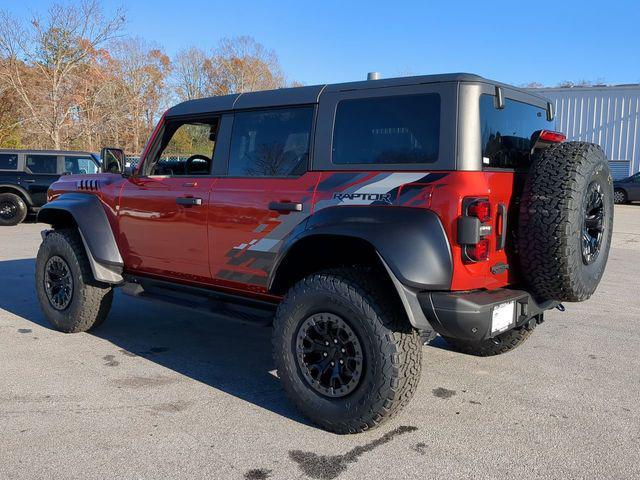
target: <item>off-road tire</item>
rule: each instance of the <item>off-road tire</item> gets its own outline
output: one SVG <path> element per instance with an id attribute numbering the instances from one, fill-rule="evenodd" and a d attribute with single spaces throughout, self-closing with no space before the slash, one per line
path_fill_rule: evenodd
<path id="1" fill-rule="evenodd" d="M 489 356 L 493 356 L 509 352 L 521 345 L 530 337 L 537 323 L 535 321 L 525 326 L 519 327 L 500 334 L 493 338 L 484 340 L 477 342 L 452 338 L 450 337 L 443 337 L 452 349 L 465 354 L 484 357 Z"/>
<path id="2" fill-rule="evenodd" d="M 418 332 L 412 328 L 398 299 L 389 294 L 386 285 L 378 282 L 372 273 L 345 268 L 329 270 L 313 274 L 301 280 L 291 288 L 278 308 L 274 322 L 272 341 L 275 364 L 285 392 L 301 412 L 314 423 L 325 429 L 339 434 L 356 433 L 376 427 L 395 415 L 410 401 L 418 385 L 421 369 L 421 347 Z M 341 317 L 354 331 L 361 343 L 364 356 L 362 377 L 354 390 L 345 397 L 330 398 L 315 391 L 304 378 L 295 356 L 295 339 L 299 328 L 308 317 L 318 312 L 327 312 Z"/>
<path id="3" fill-rule="evenodd" d="M 28 208 L 23 198 L 16 194 L 12 193 L 0 193 L 0 207 L 7 205 L 12 209 L 12 213 L 10 217 L 5 217 L 0 214 L 0 226 L 14 226 L 19 224 L 24 221 L 28 213 Z"/>
<path id="4" fill-rule="evenodd" d="M 616 188 L 614 191 L 614 203 L 617 204 L 624 204 L 628 203 L 628 197 L 626 193 L 623 189 Z"/>
<path id="5" fill-rule="evenodd" d="M 549 147 L 534 157 L 525 184 L 520 203 L 517 247 L 522 275 L 529 289 L 539 300 L 582 301 L 588 299 L 594 292 L 602 276 L 609 252 L 613 223 L 613 188 L 611 175 L 605 154 L 598 145 L 582 142 L 566 142 Z M 599 186 L 602 195 L 603 231 L 598 255 L 592 263 L 585 263 L 582 251 L 582 230 L 585 223 L 585 212 L 588 202 L 588 193 L 593 185 Z"/>
<path id="6" fill-rule="evenodd" d="M 74 229 L 62 229 L 53 231 L 46 235 L 39 249 L 36 261 L 36 291 L 40 305 L 45 316 L 55 329 L 67 333 L 74 333 L 87 331 L 103 322 L 106 318 L 110 310 L 113 298 L 113 288 L 109 285 L 95 280 L 79 233 Z M 72 298 L 68 306 L 62 310 L 55 309 L 47 295 L 45 287 L 45 270 L 47 262 L 54 256 L 62 258 L 68 266 L 73 280 Z"/>

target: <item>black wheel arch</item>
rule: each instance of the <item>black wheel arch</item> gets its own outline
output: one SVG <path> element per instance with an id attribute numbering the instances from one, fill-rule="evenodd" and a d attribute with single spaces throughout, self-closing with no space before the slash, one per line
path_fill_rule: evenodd
<path id="1" fill-rule="evenodd" d="M 80 193 L 67 193 L 44 205 L 38 212 L 37 221 L 51 225 L 55 228 L 64 228 L 68 227 L 77 228 L 84 244 L 95 279 L 106 283 L 117 284 L 123 281 L 122 274 L 124 263 L 103 206 L 99 198 L 95 195 Z"/>
<path id="2" fill-rule="evenodd" d="M 12 193 L 20 196 L 29 208 L 33 207 L 34 205 L 33 201 L 30 195 L 27 190 L 20 186 L 19 185 L 11 184 L 0 183 L 0 193 Z"/>
<path id="3" fill-rule="evenodd" d="M 268 281 L 269 291 L 281 296 L 298 280 L 315 271 L 333 267 L 365 264 L 375 266 L 382 279 L 396 290 L 411 323 L 415 328 L 426 329 L 431 328 L 417 300 L 417 292 L 427 290 L 448 290 L 451 285 L 453 265 L 449 243 L 439 218 L 433 211 L 407 207 L 341 206 L 324 209 L 314 214 L 293 230 L 284 241 L 278 253 Z"/>
<path id="4" fill-rule="evenodd" d="M 450 288 L 453 270 L 453 265 L 450 247 L 445 231 L 437 214 L 431 210 L 406 207 L 364 206 L 340 206 L 323 209 L 309 217 L 285 238 L 277 256 L 269 278 L 269 289 L 282 283 L 282 279 L 278 277 L 286 270 L 287 263 L 292 261 L 290 255 L 302 255 L 300 246 L 308 242 L 326 248 L 321 240 L 332 241 L 331 247 L 336 249 L 334 254 L 340 256 L 340 242 L 344 241 L 346 246 L 361 245 L 367 250 L 376 252 L 403 285 L 413 288 L 427 290 L 446 290 Z M 314 252 L 304 248 L 304 257 L 313 256 Z"/>

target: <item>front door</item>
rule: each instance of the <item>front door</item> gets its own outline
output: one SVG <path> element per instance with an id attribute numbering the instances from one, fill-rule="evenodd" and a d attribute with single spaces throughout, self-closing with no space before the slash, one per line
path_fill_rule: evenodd
<path id="1" fill-rule="evenodd" d="M 314 111 L 312 106 L 296 107 L 235 112 L 226 174 L 216 181 L 210 198 L 209 235 L 211 250 L 211 269 L 214 282 L 219 286 L 239 290 L 266 293 L 268 277 L 282 239 L 311 213 L 313 194 L 320 176 L 320 172 L 307 172 L 312 122 Z"/>
<path id="2" fill-rule="evenodd" d="M 156 275 L 192 282 L 207 283 L 211 280 L 209 265 L 207 233 L 207 221 L 210 192 L 215 181 L 211 175 L 212 161 L 219 118 L 196 119 L 166 120 L 159 130 L 158 136 L 143 163 L 140 172 L 126 181 L 121 192 L 118 215 L 120 242 L 125 264 L 132 273 Z"/>

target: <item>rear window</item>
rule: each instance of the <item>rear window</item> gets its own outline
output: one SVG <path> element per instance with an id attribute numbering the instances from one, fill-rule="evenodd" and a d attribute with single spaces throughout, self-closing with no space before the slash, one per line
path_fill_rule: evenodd
<path id="1" fill-rule="evenodd" d="M 16 170 L 17 168 L 18 158 L 17 154 L 0 154 L 0 170 Z"/>
<path id="2" fill-rule="evenodd" d="M 486 166 L 500 168 L 512 168 L 525 167 L 530 163 L 531 139 L 533 132 L 545 129 L 554 130 L 554 122 L 546 120 L 546 109 L 510 99 L 505 99 L 505 106 L 502 110 L 495 107 L 495 95 L 482 94 L 480 98 L 481 135 L 483 163 Z"/>
<path id="3" fill-rule="evenodd" d="M 29 170 L 33 173 L 44 174 L 57 174 L 57 156 L 53 155 L 28 155 L 26 158 L 26 165 Z"/>
<path id="4" fill-rule="evenodd" d="M 383 97 L 347 100 L 340 101 L 337 107 L 333 139 L 332 160 L 334 164 L 415 164 L 432 163 L 438 160 L 440 131 L 440 95 L 432 93 L 428 94 Z"/>

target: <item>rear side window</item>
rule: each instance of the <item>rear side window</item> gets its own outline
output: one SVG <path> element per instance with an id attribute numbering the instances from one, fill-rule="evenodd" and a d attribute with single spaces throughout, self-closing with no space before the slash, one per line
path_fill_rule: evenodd
<path id="1" fill-rule="evenodd" d="M 17 154 L 0 154 L 0 170 L 16 170 L 17 168 L 18 158 Z"/>
<path id="2" fill-rule="evenodd" d="M 440 94 L 427 94 L 344 100 L 337 105 L 333 141 L 332 160 L 334 164 L 415 164 L 432 163 L 438 160 L 440 131 Z"/>
<path id="3" fill-rule="evenodd" d="M 545 129 L 554 130 L 554 123 L 547 120 L 545 109 L 540 107 L 506 98 L 504 109 L 496 109 L 495 104 L 495 99 L 493 95 L 483 94 L 480 98 L 480 115 L 483 164 L 490 167 L 505 168 L 512 168 L 525 167 L 530 163 L 531 139 L 534 132 Z"/>
<path id="4" fill-rule="evenodd" d="M 234 118 L 228 174 L 230 176 L 284 176 L 301 175 L 306 171 L 309 155 L 309 147 L 313 115 L 313 107 L 297 107 L 291 108 L 242 112 L 236 113 Z"/>
<path id="5" fill-rule="evenodd" d="M 57 156 L 53 155 L 28 155 L 26 158 L 26 165 L 29 170 L 33 173 L 46 174 L 57 174 Z"/>

